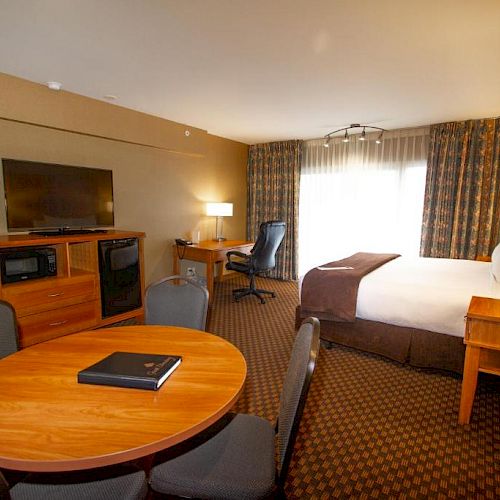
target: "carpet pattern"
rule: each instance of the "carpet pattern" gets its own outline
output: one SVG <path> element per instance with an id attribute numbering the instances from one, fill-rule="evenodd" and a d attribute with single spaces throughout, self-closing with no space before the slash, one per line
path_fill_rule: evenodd
<path id="1" fill-rule="evenodd" d="M 457 422 L 460 397 L 461 379 L 450 375 L 417 369 L 352 349 L 336 346 L 329 350 L 321 348 L 293 457 L 286 487 L 287 497 L 295 499 L 326 498 L 460 498 L 491 499 L 500 498 L 500 378 L 481 374 L 470 425 L 460 426 Z M 236 405 L 235 411 L 256 414 L 273 421 L 277 418 L 279 395 L 294 337 L 294 313 L 297 302 L 296 283 L 258 279 L 257 286 L 278 292 L 262 306 L 255 297 L 246 297 L 238 303 L 232 302 L 231 289 L 246 285 L 243 275 L 216 285 L 215 298 L 208 330 L 229 340 L 241 350 L 247 360 L 248 374 L 245 390 Z"/>

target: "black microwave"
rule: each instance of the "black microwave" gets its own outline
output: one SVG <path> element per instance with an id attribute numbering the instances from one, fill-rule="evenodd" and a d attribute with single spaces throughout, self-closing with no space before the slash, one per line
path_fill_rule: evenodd
<path id="1" fill-rule="evenodd" d="M 21 249 L 16 249 L 2 250 L 0 253 L 0 275 L 2 283 L 9 283 L 57 275 L 56 258 L 56 253 L 55 249 L 48 247 L 43 248 Z"/>

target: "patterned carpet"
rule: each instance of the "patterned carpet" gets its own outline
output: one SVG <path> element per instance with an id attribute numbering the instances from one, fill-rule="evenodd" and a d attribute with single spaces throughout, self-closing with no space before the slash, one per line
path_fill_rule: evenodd
<path id="1" fill-rule="evenodd" d="M 491 499 L 500 498 L 500 377 L 481 375 L 470 425 L 461 426 L 457 424 L 461 379 L 445 374 L 419 370 L 351 349 L 335 346 L 331 350 L 321 349 L 293 457 L 286 490 L 289 498 L 417 498 L 460 498 Z M 260 279 L 257 286 L 277 291 L 278 296 L 262 306 L 255 297 L 244 298 L 238 303 L 232 303 L 231 289 L 245 284 L 243 276 L 217 284 L 215 299 L 208 330 L 233 342 L 247 358 L 249 372 L 245 390 L 237 404 L 235 411 L 257 414 L 273 421 L 277 417 L 279 393 L 294 338 L 294 311 L 297 304 L 296 283 Z"/>

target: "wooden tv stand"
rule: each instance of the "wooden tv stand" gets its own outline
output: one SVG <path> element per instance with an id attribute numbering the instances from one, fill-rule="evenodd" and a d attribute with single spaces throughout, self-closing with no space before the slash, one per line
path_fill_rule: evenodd
<path id="1" fill-rule="evenodd" d="M 104 233 L 96 233 L 44 236 L 30 234 L 10 235 L 0 235 L 0 251 L 11 248 L 50 247 L 56 249 L 57 265 L 57 276 L 36 279 L 6 284 L 0 283 L 0 299 L 7 301 L 15 308 L 18 325 L 20 347 L 25 347 L 53 338 L 134 318 L 143 319 L 144 307 L 139 308 L 107 318 L 102 318 L 98 249 L 98 241 L 131 238 L 138 238 L 142 304 L 144 304 L 144 263 L 143 240 L 145 234 L 141 232 L 110 230 Z"/>

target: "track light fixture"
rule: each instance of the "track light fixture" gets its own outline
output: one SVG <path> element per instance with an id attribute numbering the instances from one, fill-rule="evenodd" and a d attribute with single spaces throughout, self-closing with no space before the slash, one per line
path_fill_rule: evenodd
<path id="1" fill-rule="evenodd" d="M 357 139 L 361 141 L 366 140 L 366 129 L 370 129 L 379 130 L 380 132 L 379 136 L 375 141 L 376 144 L 382 144 L 383 134 L 386 130 L 382 128 L 374 126 L 357 124 L 352 124 L 350 125 L 333 131 L 325 135 L 324 147 L 329 147 L 331 136 L 341 131 L 345 131 L 344 137 L 341 141 L 346 143 L 349 142 L 348 130 L 362 128 L 361 136 Z"/>

